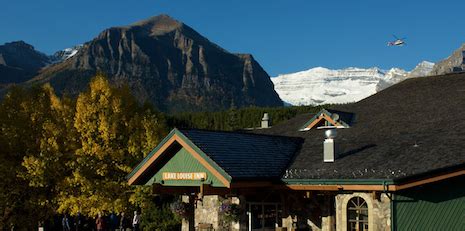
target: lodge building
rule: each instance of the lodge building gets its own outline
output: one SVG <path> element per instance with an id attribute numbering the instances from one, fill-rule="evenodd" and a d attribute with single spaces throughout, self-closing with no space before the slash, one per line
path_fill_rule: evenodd
<path id="1" fill-rule="evenodd" d="M 375 231 L 396 230 L 465 230 L 465 74 L 450 75 L 409 79 L 382 91 L 357 103 L 337 106 L 322 110 L 315 114 L 303 114 L 267 129 L 267 117 L 263 122 L 263 128 L 251 131 L 231 132 L 174 129 L 127 177 L 130 185 L 152 185 L 154 193 L 180 195 L 191 211 L 183 220 L 182 230 L 365 230 Z M 236 204 L 236 219 L 229 220 L 220 205 L 227 203 Z"/>

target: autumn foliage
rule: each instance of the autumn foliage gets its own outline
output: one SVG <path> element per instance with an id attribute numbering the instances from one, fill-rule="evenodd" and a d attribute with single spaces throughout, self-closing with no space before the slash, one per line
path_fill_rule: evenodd
<path id="1" fill-rule="evenodd" d="M 51 86 L 47 85 L 26 90 L 19 88 L 12 89 L 0 103 L 0 174 L 3 179 L 0 183 L 0 230 L 8 229 L 12 226 L 21 229 L 31 229 L 40 221 L 47 219 L 57 213 L 82 214 L 93 217 L 100 211 L 117 212 L 126 211 L 141 199 L 136 196 L 133 187 L 128 186 L 125 177 L 140 160 L 154 147 L 167 132 L 164 116 L 149 106 L 138 104 L 126 88 L 113 88 L 104 76 L 97 76 L 91 81 L 88 91 L 81 93 L 76 99 L 56 96 Z"/>

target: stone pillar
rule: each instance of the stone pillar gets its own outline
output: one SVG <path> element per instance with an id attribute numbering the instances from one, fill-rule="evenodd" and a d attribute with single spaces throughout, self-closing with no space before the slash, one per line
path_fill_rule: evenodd
<path id="1" fill-rule="evenodd" d="M 198 225 L 200 223 L 208 224 L 212 224 L 214 229 L 218 231 L 219 223 L 219 217 L 218 212 L 219 214 L 220 197 L 217 195 L 209 195 L 207 196 L 203 196 L 202 200 L 201 201 L 197 201 L 195 212 L 195 225 Z"/>
<path id="2" fill-rule="evenodd" d="M 229 230 L 234 231 L 236 231 L 245 230 L 241 227 L 242 226 L 246 227 L 246 223 L 244 224 L 242 217 L 241 215 L 239 219 L 237 222 L 232 222 L 231 227 L 230 225 L 231 229 Z M 242 207 L 243 214 L 244 213 L 246 213 L 245 202 L 244 198 L 243 197 L 241 201 L 241 198 L 239 197 L 232 197 L 231 200 L 232 204 L 237 204 L 237 205 Z M 246 229 L 247 231 L 247 226 Z"/>
<path id="3" fill-rule="evenodd" d="M 193 198 L 189 196 L 185 195 L 183 195 L 181 199 L 182 199 L 182 202 L 188 203 L 191 205 L 190 208 L 191 211 L 188 213 L 190 214 L 188 218 L 183 218 L 182 221 L 182 225 L 181 230 L 184 231 L 194 231 L 195 229 L 194 211 Z"/>
<path id="4" fill-rule="evenodd" d="M 322 213 L 321 218 L 321 230 L 324 231 L 334 231 L 335 217 L 334 198 L 333 200 L 334 195 L 326 195 L 325 198 L 324 202 L 321 206 Z"/>

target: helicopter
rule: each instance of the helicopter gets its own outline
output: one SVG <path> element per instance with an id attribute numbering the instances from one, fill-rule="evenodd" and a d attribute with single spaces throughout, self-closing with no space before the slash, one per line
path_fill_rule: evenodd
<path id="1" fill-rule="evenodd" d="M 402 46 L 406 44 L 404 40 L 407 38 L 403 38 L 399 39 L 397 36 L 393 35 L 393 36 L 396 40 L 390 42 L 389 41 L 387 45 L 390 46 Z"/>

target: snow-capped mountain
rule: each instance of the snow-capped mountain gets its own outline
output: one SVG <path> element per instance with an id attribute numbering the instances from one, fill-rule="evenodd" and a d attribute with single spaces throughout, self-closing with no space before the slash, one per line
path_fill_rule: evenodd
<path id="1" fill-rule="evenodd" d="M 60 62 L 68 59 L 74 56 L 75 55 L 82 49 L 83 46 L 82 43 L 71 48 L 67 48 L 56 52 L 52 55 L 50 57 L 51 62 L 54 63 Z"/>
<path id="2" fill-rule="evenodd" d="M 350 67 L 345 69 L 333 70 L 321 67 L 312 68 L 308 70 L 295 73 L 280 75 L 276 77 L 272 78 L 276 91 L 284 102 L 293 105 L 308 105 L 335 104 L 355 102 L 365 98 L 381 90 L 408 78 L 420 76 L 425 76 L 431 71 L 434 64 L 430 62 L 424 61 L 417 65 L 415 69 L 410 72 L 397 68 L 393 68 L 387 71 L 375 67 L 366 69 Z"/>
<path id="3" fill-rule="evenodd" d="M 426 61 L 424 61 L 420 63 L 408 74 L 408 77 L 419 77 L 431 75 L 431 73 L 435 64 L 435 63 L 430 62 Z"/>

